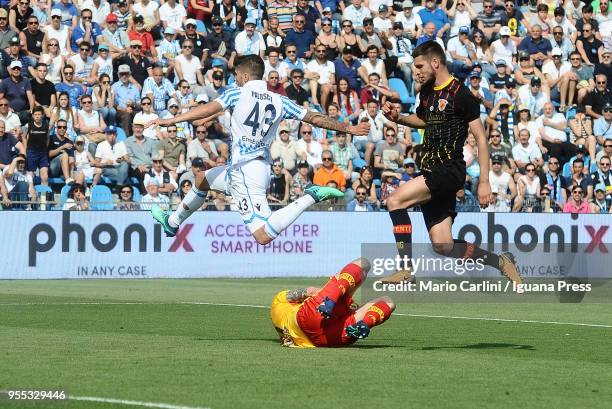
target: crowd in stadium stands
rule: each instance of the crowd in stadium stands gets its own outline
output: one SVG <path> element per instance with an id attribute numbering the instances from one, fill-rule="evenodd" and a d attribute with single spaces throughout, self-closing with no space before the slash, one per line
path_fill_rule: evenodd
<path id="1" fill-rule="evenodd" d="M 159 0 L 0 0 L 0 197 L 4 209 L 100 209 L 93 199 L 100 191 L 116 210 L 149 209 L 153 203 L 174 207 L 194 183 L 196 173 L 229 161 L 229 112 L 204 120 L 164 127 L 146 126 L 153 118 L 170 118 L 216 98 L 234 83 L 233 66 L 237 55 L 256 54 L 265 59 L 265 80 L 270 91 L 285 95 L 300 104 L 346 122 L 369 121 L 372 130 L 366 138 L 318 129 L 296 121 L 284 121 L 271 148 L 273 160 L 268 198 L 271 204 L 281 206 L 299 197 L 309 183 L 334 186 L 345 192 L 343 203 L 318 203 L 319 210 L 384 211 L 387 198 L 398 186 L 419 175 L 421 132 L 388 122 L 380 110 L 386 100 L 409 112 L 418 104 L 418 84 L 413 83 L 411 50 L 425 41 L 436 41 L 445 48 L 450 69 L 478 99 L 490 146 L 490 183 L 497 201 L 485 211 L 609 213 L 612 206 L 612 91 L 612 4 L 608 1 L 553 0 L 525 2 L 508 0 L 422 0 L 419 4 L 409 0 Z M 479 171 L 477 140 L 470 134 L 463 149 L 467 168 L 465 189 L 457 193 L 458 211 L 480 211 L 476 198 Z M 231 197 L 211 191 L 205 208 L 213 210 L 233 209 Z M 60 206 L 43 205 L 61 195 Z"/>

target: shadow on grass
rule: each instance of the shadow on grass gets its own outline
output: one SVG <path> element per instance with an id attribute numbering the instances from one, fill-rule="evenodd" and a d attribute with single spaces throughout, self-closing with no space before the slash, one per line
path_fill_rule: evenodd
<path id="1" fill-rule="evenodd" d="M 536 349 L 532 345 L 522 344 L 498 343 L 477 343 L 475 344 L 462 345 L 454 346 L 435 346 L 423 347 L 420 349 L 425 350 L 452 349 L 492 349 L 496 348 L 500 349 L 503 348 L 507 349 L 528 350 L 535 351 Z"/>
<path id="2" fill-rule="evenodd" d="M 206 338 L 198 337 L 200 338 L 195 338 L 196 341 L 258 341 L 274 343 L 278 344 L 279 340 L 277 339 L 265 338 L 252 338 L 230 337 L 214 337 Z"/>

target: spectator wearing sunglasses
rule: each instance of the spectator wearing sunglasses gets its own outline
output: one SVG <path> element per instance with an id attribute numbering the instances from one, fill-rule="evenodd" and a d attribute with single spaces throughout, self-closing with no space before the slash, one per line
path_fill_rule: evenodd
<path id="1" fill-rule="evenodd" d="M 0 8 L 0 49 L 4 50 L 9 47 L 9 43 L 12 38 L 19 34 L 13 30 L 8 24 L 8 12 L 6 9 Z"/>
<path id="2" fill-rule="evenodd" d="M 29 0 L 18 0 L 9 10 L 9 24 L 12 29 L 16 32 L 21 32 L 26 29 L 29 17 L 33 14 L 33 10 L 30 6 Z"/>
<path id="3" fill-rule="evenodd" d="M 81 9 L 81 17 L 79 22 L 73 30 L 71 37 L 71 48 L 73 52 L 78 53 L 79 51 L 79 46 L 84 43 L 89 45 L 89 47 L 96 47 L 98 41 L 98 37 L 102 34 L 102 30 L 98 24 L 92 21 L 93 15 L 92 11 L 87 8 Z"/>
<path id="4" fill-rule="evenodd" d="M 115 206 L 115 210 L 140 210 L 140 203 L 134 202 L 133 193 L 133 187 L 127 184 L 120 187 L 119 194 L 119 202 Z"/>
<path id="5" fill-rule="evenodd" d="M 571 191 L 571 195 L 568 201 L 563 207 L 563 213 L 582 214 L 587 214 L 592 212 L 591 207 L 588 202 L 584 198 L 584 190 L 578 185 L 572 187 Z"/>
<path id="6" fill-rule="evenodd" d="M 63 207 L 62 210 L 79 211 L 90 210 L 89 201 L 85 194 L 86 192 L 86 188 L 84 185 L 74 183 L 70 189 L 68 194 L 68 198 Z"/>
<path id="7" fill-rule="evenodd" d="M 356 189 L 355 194 L 355 198 L 347 203 L 346 208 L 347 211 L 364 212 L 370 212 L 374 211 L 374 207 L 367 200 L 368 196 L 368 192 L 366 187 L 362 185 L 358 185 Z"/>
<path id="8" fill-rule="evenodd" d="M 33 109 L 35 105 L 35 99 L 32 93 L 30 80 L 22 76 L 22 62 L 18 60 L 13 60 L 9 66 L 9 77 L 0 82 L 0 99 L 4 97 L 8 100 L 10 106 L 19 117 L 22 124 L 28 123 L 30 117 L 30 113 Z"/>
<path id="9" fill-rule="evenodd" d="M 333 153 L 329 150 L 324 150 L 321 155 L 322 166 L 314 173 L 313 183 L 320 186 L 325 186 L 330 182 L 334 182 L 339 190 L 346 191 L 346 180 L 343 172 L 334 162 Z"/>

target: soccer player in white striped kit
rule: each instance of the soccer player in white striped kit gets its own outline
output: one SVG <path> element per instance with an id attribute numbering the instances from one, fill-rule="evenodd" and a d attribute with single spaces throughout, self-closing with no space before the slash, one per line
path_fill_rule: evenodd
<path id="1" fill-rule="evenodd" d="M 236 87 L 229 89 L 216 99 L 173 118 L 155 120 L 150 123 L 165 126 L 180 122 L 208 118 L 227 109 L 231 111 L 231 156 L 229 165 L 213 168 L 197 174 L 193 188 L 184 198 L 172 215 L 155 205 L 151 210 L 154 218 L 162 225 L 167 236 L 175 236 L 180 224 L 204 204 L 207 190 L 228 191 L 236 202 L 243 221 L 259 244 L 268 244 L 298 218 L 308 207 L 317 202 L 343 196 L 342 192 L 333 188 L 313 185 L 305 190 L 305 195 L 282 209 L 272 212 L 267 201 L 266 193 L 270 180 L 270 155 L 269 148 L 277 133 L 277 128 L 283 119 L 296 119 L 318 127 L 358 135 L 368 135 L 370 126 L 367 122 L 354 126 L 339 122 L 323 114 L 309 111 L 283 96 L 268 91 L 266 82 L 262 80 L 264 72 L 264 62 L 258 55 L 240 56 L 236 62 Z"/>

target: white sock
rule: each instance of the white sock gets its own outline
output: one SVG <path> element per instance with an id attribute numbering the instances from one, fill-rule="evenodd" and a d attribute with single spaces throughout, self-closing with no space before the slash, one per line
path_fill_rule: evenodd
<path id="1" fill-rule="evenodd" d="M 178 228 L 192 213 L 196 211 L 204 204 L 206 197 L 206 192 L 199 190 L 194 186 L 185 196 L 174 212 L 168 217 L 168 224 L 173 227 Z"/>
<path id="2" fill-rule="evenodd" d="M 305 193 L 305 195 L 281 209 L 276 211 L 268 218 L 268 222 L 265 227 L 265 231 L 271 238 L 275 238 L 290 225 L 310 206 L 316 202 L 313 197 Z"/>

